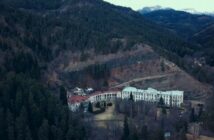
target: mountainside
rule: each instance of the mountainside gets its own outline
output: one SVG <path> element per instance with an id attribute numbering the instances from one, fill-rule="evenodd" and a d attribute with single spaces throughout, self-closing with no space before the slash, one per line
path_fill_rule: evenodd
<path id="1" fill-rule="evenodd" d="M 108 54 L 115 53 L 119 51 L 127 51 L 134 48 L 135 44 L 144 43 L 149 44 L 153 46 L 157 46 L 161 51 L 166 50 L 176 54 L 179 56 L 191 55 L 195 48 L 195 47 L 187 43 L 172 33 L 146 20 L 139 14 L 126 8 L 117 7 L 99 0 L 72 0 L 68 1 L 62 1 L 57 7 L 53 8 L 51 3 L 44 4 L 42 1 L 40 8 L 31 6 L 34 4 L 30 2 L 23 6 L 21 4 L 2 2 L 0 11 L 1 13 L 0 21 L 1 27 L 1 59 L 2 73 L 9 71 L 14 71 L 18 73 L 28 73 L 28 75 L 35 77 L 39 77 L 39 73 L 35 74 L 41 69 L 43 71 L 58 71 L 58 73 L 69 64 L 75 64 L 86 59 L 95 54 Z M 21 58 L 25 55 L 25 59 Z"/>
<path id="2" fill-rule="evenodd" d="M 214 48 L 214 24 L 210 26 L 209 26 L 206 28 L 195 34 L 194 35 L 192 38 L 192 40 L 202 45 L 203 46 L 203 50 L 206 54 L 209 65 L 210 63 L 213 67 L 214 63 L 214 50 L 213 52 Z"/>
<path id="3" fill-rule="evenodd" d="M 214 24 L 211 25 L 197 33 L 194 34 L 193 39 L 194 40 L 195 40 L 201 44 L 203 44 L 208 47 L 209 46 L 214 46 L 214 41 L 213 43 L 214 39 L 214 35 L 213 37 L 214 33 Z"/>
<path id="4" fill-rule="evenodd" d="M 172 8 L 164 8 L 160 6 L 155 6 L 153 7 L 145 7 L 139 10 L 138 10 L 141 14 L 145 14 L 150 13 L 155 11 L 164 10 L 169 10 Z"/>
<path id="5" fill-rule="evenodd" d="M 142 15 L 146 18 L 158 24 L 167 28 L 171 31 L 178 35 L 180 37 L 193 43 L 194 44 L 198 45 L 198 46 L 195 51 L 195 56 L 202 57 L 198 59 L 202 59 L 204 58 L 206 59 L 206 63 L 212 66 L 214 65 L 213 60 L 213 42 L 212 44 L 213 36 L 214 35 L 212 31 L 214 22 L 214 18 L 210 16 L 206 15 L 196 15 L 188 13 L 181 11 L 177 11 L 170 9 L 172 10 L 161 10 L 150 12 L 146 14 Z"/>
<path id="6" fill-rule="evenodd" d="M 144 14 L 144 18 L 145 17 L 161 25 L 166 27 L 172 31 L 176 33 L 186 39 L 187 39 L 191 38 L 194 34 L 207 27 L 214 23 L 214 18 L 210 16 L 206 15 L 196 15 L 192 14 L 182 11 L 176 11 L 172 9 L 168 9 L 170 10 L 158 10 Z"/>

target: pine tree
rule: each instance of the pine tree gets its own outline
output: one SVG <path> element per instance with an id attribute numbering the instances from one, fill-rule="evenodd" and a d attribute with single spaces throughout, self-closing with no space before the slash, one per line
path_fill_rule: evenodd
<path id="1" fill-rule="evenodd" d="M 38 140 L 48 140 L 49 138 L 49 125 L 47 120 L 43 120 L 43 122 L 38 131 Z"/>
<path id="2" fill-rule="evenodd" d="M 165 105 L 164 101 L 165 100 L 161 97 L 158 103 L 159 106 L 164 106 Z"/>
<path id="3" fill-rule="evenodd" d="M 164 133 L 162 129 L 160 128 L 155 132 L 157 133 L 153 135 L 155 135 L 155 140 L 164 140 L 165 138 L 164 137 Z"/>
<path id="4" fill-rule="evenodd" d="M 131 140 L 139 140 L 139 138 L 137 133 L 136 130 L 132 136 Z"/>
<path id="5" fill-rule="evenodd" d="M 61 100 L 63 105 L 67 105 L 67 93 L 66 89 L 62 86 L 60 88 L 60 100 Z"/>
<path id="6" fill-rule="evenodd" d="M 190 122 L 195 122 L 196 121 L 195 116 L 195 109 L 193 108 L 191 109 L 190 118 Z"/>
<path id="7" fill-rule="evenodd" d="M 9 109 L 8 108 L 7 115 L 7 134 L 8 140 L 15 140 L 15 129 L 14 124 L 15 126 L 14 121 L 14 117 Z"/>
<path id="8" fill-rule="evenodd" d="M 165 72 L 165 67 L 164 60 L 162 60 L 160 65 L 161 67 L 161 71 L 164 72 Z"/>
<path id="9" fill-rule="evenodd" d="M 131 92 L 129 100 L 132 101 L 134 101 L 134 98 L 132 93 Z"/>
<path id="10" fill-rule="evenodd" d="M 148 140 L 148 130 L 146 125 L 143 125 L 142 129 L 141 130 L 141 136 L 143 140 Z"/>
<path id="11" fill-rule="evenodd" d="M 75 137 L 74 132 L 72 128 L 69 128 L 69 129 L 66 135 L 66 140 L 70 140 L 75 139 Z"/>
<path id="12" fill-rule="evenodd" d="M 129 138 L 130 133 L 129 128 L 127 116 L 125 116 L 124 123 L 123 133 L 122 140 L 128 140 Z"/>
<path id="13" fill-rule="evenodd" d="M 3 108 L 0 107 L 0 138 L 2 139 L 6 139 L 5 133 L 6 135 L 5 130 L 5 116 Z"/>
<path id="14" fill-rule="evenodd" d="M 88 111 L 91 113 L 93 113 L 93 107 L 91 102 L 89 102 L 88 107 Z"/>
<path id="15" fill-rule="evenodd" d="M 210 98 L 208 104 L 207 108 L 206 115 L 204 115 L 204 118 L 205 124 L 209 129 L 210 130 L 213 132 L 214 132 L 214 122 L 213 124 L 214 120 L 214 101 L 213 103 L 214 99 L 214 90 L 213 93 Z"/>
<path id="16" fill-rule="evenodd" d="M 25 107 L 23 107 L 18 118 L 16 120 L 16 126 L 17 140 L 25 140 L 26 128 L 27 123 L 28 125 L 27 118 L 27 113 Z"/>
<path id="17" fill-rule="evenodd" d="M 25 140 L 33 140 L 32 137 L 31 132 L 28 126 L 26 128 Z"/>

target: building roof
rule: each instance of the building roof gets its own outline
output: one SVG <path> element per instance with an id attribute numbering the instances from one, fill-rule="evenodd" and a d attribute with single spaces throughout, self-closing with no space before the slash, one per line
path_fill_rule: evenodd
<path id="1" fill-rule="evenodd" d="M 72 104 L 77 103 L 83 102 L 84 101 L 88 99 L 88 97 L 86 96 L 74 95 L 76 96 L 71 96 L 68 100 L 68 102 Z"/>
<path id="2" fill-rule="evenodd" d="M 126 87 L 123 89 L 123 93 L 124 91 L 127 92 L 136 92 L 137 90 L 137 88 L 133 87 Z"/>
<path id="3" fill-rule="evenodd" d="M 105 92 L 98 91 L 93 93 L 89 95 L 90 97 L 96 95 L 107 94 L 112 93 L 116 94 L 114 93 L 119 93 L 119 90 L 112 90 L 108 91 L 103 91 Z"/>
<path id="4" fill-rule="evenodd" d="M 149 93 L 153 94 L 157 94 L 168 95 L 183 95 L 183 91 L 174 90 L 170 91 L 159 91 L 153 88 L 151 88 L 151 87 L 145 90 L 141 89 L 138 89 L 134 87 L 127 87 L 123 89 L 123 92 L 138 92 L 143 94 L 144 93 L 151 94 Z"/>
<path id="5" fill-rule="evenodd" d="M 74 104 L 77 103 L 83 102 L 87 100 L 88 98 L 98 95 L 100 95 L 112 93 L 116 94 L 119 93 L 119 90 L 113 90 L 109 91 L 105 91 L 105 92 L 98 91 L 88 95 L 88 96 L 75 95 L 68 98 L 68 103 Z"/>

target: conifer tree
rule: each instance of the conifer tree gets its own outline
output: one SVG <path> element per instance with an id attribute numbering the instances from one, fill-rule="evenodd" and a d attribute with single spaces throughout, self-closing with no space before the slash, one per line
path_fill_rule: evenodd
<path id="1" fill-rule="evenodd" d="M 28 123 L 27 118 L 27 113 L 25 107 L 23 107 L 18 118 L 16 120 L 16 126 L 17 140 L 25 140 L 26 128 Z"/>
<path id="2" fill-rule="evenodd" d="M 132 93 L 131 92 L 129 100 L 132 101 L 134 101 L 134 98 Z"/>
<path id="3" fill-rule="evenodd" d="M 129 137 L 130 133 L 129 128 L 127 116 L 125 116 L 124 122 L 124 126 L 123 131 L 122 140 L 129 140 Z"/>
<path id="4" fill-rule="evenodd" d="M 141 138 L 144 140 L 148 140 L 148 130 L 146 125 L 143 125 L 142 129 L 141 130 Z"/>
<path id="5" fill-rule="evenodd" d="M 38 140 L 49 140 L 49 125 L 47 120 L 43 120 L 43 122 L 38 131 Z"/>
<path id="6" fill-rule="evenodd" d="M 67 93 L 66 89 L 62 86 L 60 88 L 60 100 L 61 100 L 63 105 L 67 105 Z"/>
<path id="7" fill-rule="evenodd" d="M 7 111 L 7 134 L 8 140 L 15 140 L 15 129 L 14 124 L 15 126 L 14 121 L 14 117 L 9 109 Z"/>
<path id="8" fill-rule="evenodd" d="M 93 107 L 91 102 L 89 102 L 88 107 L 88 111 L 91 113 L 93 113 Z"/>

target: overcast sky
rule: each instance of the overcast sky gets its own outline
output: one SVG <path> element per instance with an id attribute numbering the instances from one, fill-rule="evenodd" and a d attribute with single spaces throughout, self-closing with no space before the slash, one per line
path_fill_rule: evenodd
<path id="1" fill-rule="evenodd" d="M 103 0 L 112 3 L 116 5 L 122 5 L 120 6 L 130 7 L 135 10 L 138 10 L 142 8 L 143 7 L 148 7 L 155 6 L 159 5 L 163 7 L 169 7 L 178 10 L 189 9 L 193 9 L 200 12 L 214 12 L 214 0 Z"/>

